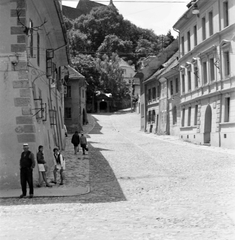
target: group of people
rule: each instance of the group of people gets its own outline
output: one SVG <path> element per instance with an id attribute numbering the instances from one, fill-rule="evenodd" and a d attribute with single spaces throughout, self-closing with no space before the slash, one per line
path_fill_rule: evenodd
<path id="1" fill-rule="evenodd" d="M 29 186 L 29 198 L 33 198 L 34 193 L 33 180 L 33 169 L 35 166 L 35 161 L 34 154 L 29 150 L 29 146 L 28 143 L 24 143 L 26 144 L 23 144 L 23 151 L 21 155 L 20 162 L 20 179 L 21 183 L 22 193 L 19 198 L 23 198 L 26 197 L 27 191 L 27 182 Z M 65 161 L 62 155 L 57 147 L 53 149 L 54 161 L 54 168 L 53 172 L 54 176 L 54 180 L 51 182 L 55 184 L 57 183 L 57 173 L 59 170 L 60 176 L 60 185 L 63 185 L 64 179 Z M 46 162 L 44 158 L 43 147 L 41 144 L 38 148 L 37 157 L 38 168 L 46 185 L 46 187 L 51 187 L 53 186 L 48 183 L 46 175 L 48 166 L 47 168 Z M 40 181 L 39 186 L 43 185 L 42 184 L 42 181 Z"/>
<path id="2" fill-rule="evenodd" d="M 22 191 L 20 198 L 26 197 L 27 191 L 27 182 L 29 186 L 29 198 L 33 198 L 34 194 L 33 179 L 33 170 L 35 166 L 35 160 L 34 155 L 29 149 L 28 143 L 23 143 L 23 151 L 21 155 L 20 162 L 20 179 Z M 53 149 L 54 163 L 54 169 L 53 171 L 54 179 L 51 183 L 57 184 L 57 172 L 61 173 L 60 174 L 60 185 L 64 184 L 65 161 L 61 153 L 57 147 Z M 43 185 L 42 184 L 42 180 L 44 181 L 47 187 L 53 187 L 47 180 L 46 173 L 48 168 L 45 160 L 43 151 L 43 147 L 44 146 L 40 145 L 36 156 L 39 170 L 40 174 L 40 178 L 39 186 Z M 85 155 L 85 150 L 88 151 L 87 140 L 83 133 L 82 133 L 80 137 L 77 130 L 72 137 L 71 141 L 74 146 L 74 152 L 76 155 L 79 150 L 79 143 L 81 147 L 84 155 Z M 41 181 L 41 176 L 43 177 Z"/>
<path id="3" fill-rule="evenodd" d="M 75 132 L 72 137 L 71 142 L 74 146 L 74 154 L 76 155 L 79 151 L 79 143 L 81 147 L 83 152 L 83 155 L 85 155 L 85 151 L 88 151 L 87 142 L 87 140 L 83 133 L 82 132 L 80 137 L 77 130 L 76 132 L 75 130 Z"/>

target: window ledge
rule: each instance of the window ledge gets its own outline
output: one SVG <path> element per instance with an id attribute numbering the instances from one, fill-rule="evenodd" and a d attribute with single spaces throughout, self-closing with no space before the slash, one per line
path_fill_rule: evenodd
<path id="1" fill-rule="evenodd" d="M 194 126 L 186 126 L 184 127 L 180 127 L 180 130 L 192 130 L 198 127 Z"/>
<path id="2" fill-rule="evenodd" d="M 223 81 L 225 81 L 230 80 L 231 76 L 230 74 L 225 76 L 224 77 Z"/>
<path id="3" fill-rule="evenodd" d="M 227 127 L 231 126 L 234 126 L 235 124 L 235 122 L 222 122 L 224 123 L 219 123 L 220 126 L 229 126 Z"/>

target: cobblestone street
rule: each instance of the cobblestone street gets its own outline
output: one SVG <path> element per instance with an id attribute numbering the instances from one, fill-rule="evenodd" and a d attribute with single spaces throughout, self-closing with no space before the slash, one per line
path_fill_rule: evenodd
<path id="1" fill-rule="evenodd" d="M 68 197 L 39 197 L 32 199 L 1 199 L 0 210 L 0 239 L 5 240 L 12 239 L 17 240 L 40 239 L 47 240 L 58 239 L 99 240 L 226 240 L 235 240 L 235 151 L 233 150 L 194 145 L 170 136 L 160 136 L 140 132 L 140 115 L 126 111 L 113 114 L 93 115 L 96 123 L 93 129 L 88 133 L 89 155 L 82 159 L 80 155 L 74 157 L 69 135 L 67 142 L 67 148 L 65 154 L 67 165 L 65 186 L 89 185 L 90 192 L 84 195 Z M 79 176 L 75 175 L 73 168 L 79 168 L 84 173 Z"/>

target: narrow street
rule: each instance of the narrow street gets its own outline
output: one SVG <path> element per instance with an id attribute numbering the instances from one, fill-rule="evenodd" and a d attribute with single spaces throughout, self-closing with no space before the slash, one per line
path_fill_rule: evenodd
<path id="1" fill-rule="evenodd" d="M 89 166 L 90 176 L 90 193 L 81 196 L 71 197 L 35 198 L 31 200 L 22 200 L 14 198 L 0 200 L 0 239 L 4 240 L 11 239 L 18 240 L 39 239 L 47 240 L 58 239 L 99 240 L 212 240 L 235 240 L 235 151 L 191 144 L 169 136 L 159 136 L 140 132 L 140 115 L 126 111 L 113 114 L 93 115 L 96 121 L 95 125 L 88 135 L 90 161 Z"/>

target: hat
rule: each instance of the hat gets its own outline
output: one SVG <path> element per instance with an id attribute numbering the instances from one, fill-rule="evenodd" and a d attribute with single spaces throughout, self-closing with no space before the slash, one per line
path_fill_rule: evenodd
<path id="1" fill-rule="evenodd" d="M 58 147 L 55 147 L 53 150 L 54 153 L 56 150 L 59 151 Z"/>
<path id="2" fill-rule="evenodd" d="M 23 146 L 29 146 L 28 143 L 24 143 Z"/>

